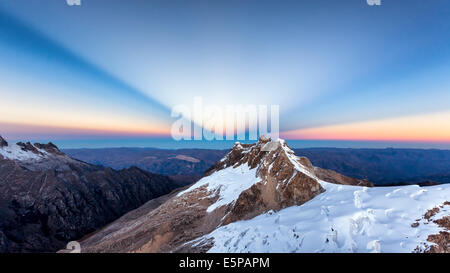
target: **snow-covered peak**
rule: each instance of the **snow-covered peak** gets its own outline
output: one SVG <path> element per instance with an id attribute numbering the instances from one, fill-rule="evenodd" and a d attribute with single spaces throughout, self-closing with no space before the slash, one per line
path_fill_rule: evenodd
<path id="1" fill-rule="evenodd" d="M 187 193 L 194 194 L 204 191 L 205 197 L 215 200 L 206 211 L 210 212 L 223 206 L 229 206 L 230 212 L 224 222 L 243 219 L 270 209 L 277 210 L 289 206 L 302 204 L 324 191 L 313 172 L 311 171 L 298 160 L 293 151 L 289 148 L 284 140 L 280 139 L 274 140 L 261 138 L 258 142 L 251 144 L 236 143 L 227 155 L 206 172 L 204 177 L 185 191 L 181 192 L 176 196 L 180 197 Z M 247 203 L 252 199 L 253 203 Z"/>
<path id="2" fill-rule="evenodd" d="M 47 156 L 48 154 L 45 150 L 37 148 L 33 146 L 36 150 L 29 150 L 25 149 L 17 144 L 10 144 L 7 146 L 1 147 L 0 150 L 0 155 L 4 157 L 2 158 L 13 160 L 25 161 L 26 160 L 39 160 Z"/>
<path id="3" fill-rule="evenodd" d="M 255 168 L 264 165 L 270 164 L 278 157 L 283 154 L 286 156 L 282 157 L 289 160 L 290 164 L 294 165 L 295 169 L 313 177 L 313 174 L 307 170 L 307 166 L 303 166 L 301 161 L 298 160 L 293 150 L 290 149 L 285 140 L 281 139 L 273 140 L 270 138 L 261 137 L 258 142 L 251 144 L 243 144 L 237 141 L 228 154 L 213 166 L 206 174 L 207 175 L 219 170 L 232 166 L 237 166 L 247 163 L 251 168 Z"/>
<path id="4" fill-rule="evenodd" d="M 35 143 L 33 144 L 29 142 L 23 143 L 24 142 L 19 142 L 15 144 L 6 142 L 1 136 L 0 139 L 0 158 L 12 160 L 23 161 L 38 161 L 51 156 L 63 155 L 55 145 L 51 143 L 45 144 Z"/>

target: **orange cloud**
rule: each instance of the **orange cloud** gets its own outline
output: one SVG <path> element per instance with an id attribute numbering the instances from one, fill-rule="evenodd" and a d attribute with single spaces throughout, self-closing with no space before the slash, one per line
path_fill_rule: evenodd
<path id="1" fill-rule="evenodd" d="M 439 113 L 385 119 L 327 126 L 289 131 L 282 133 L 281 136 L 288 139 L 311 139 L 334 140 L 356 140 L 389 141 L 414 141 L 437 142 L 450 142 L 450 112 L 441 112 Z"/>
<path id="2" fill-rule="evenodd" d="M 0 134 L 29 135 L 50 135 L 54 136 L 61 135 L 70 135 L 74 136 L 76 135 L 97 136 L 101 135 L 122 136 L 168 136 L 170 132 L 168 127 L 159 127 L 149 124 L 125 124 L 117 123 L 113 124 L 109 123 L 101 124 L 102 123 L 95 124 L 94 122 L 90 124 L 52 124 L 40 123 L 36 124 L 26 123 L 12 123 L 0 121 Z"/>

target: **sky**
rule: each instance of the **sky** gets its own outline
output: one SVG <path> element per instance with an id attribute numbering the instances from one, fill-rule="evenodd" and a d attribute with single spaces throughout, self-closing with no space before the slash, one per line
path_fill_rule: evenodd
<path id="1" fill-rule="evenodd" d="M 0 0 L 0 135 L 12 140 L 53 141 L 64 147 L 146 146 L 175 147 L 206 145 L 200 142 L 161 144 L 170 142 L 170 130 L 174 120 L 170 113 L 175 105 L 193 105 L 194 98 L 201 97 L 205 105 L 280 105 L 280 136 L 300 145 L 364 147 L 413 147 L 450 149 L 450 2 L 446 0 L 382 0 L 381 6 L 368 6 L 365 0 L 298 0 L 294 1 L 240 0 L 82 0 L 81 6 L 68 6 L 64 0 Z M 223 147 L 224 143 L 208 143 L 209 147 Z"/>

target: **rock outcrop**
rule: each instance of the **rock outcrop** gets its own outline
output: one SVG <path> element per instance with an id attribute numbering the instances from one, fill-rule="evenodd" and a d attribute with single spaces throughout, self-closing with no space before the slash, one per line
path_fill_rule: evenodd
<path id="1" fill-rule="evenodd" d="M 2 148 L 6 146 L 8 146 L 8 142 L 4 139 L 3 140 L 2 136 L 0 136 L 0 148 Z"/>
<path id="2" fill-rule="evenodd" d="M 170 179 L 164 176 L 149 173 L 134 167 L 117 171 L 112 169 L 88 164 L 71 158 L 60 152 L 54 144 L 32 144 L 28 142 L 1 148 L 0 163 L 0 252 L 53 252 L 64 247 L 71 240 L 79 239 L 85 235 L 94 231 L 152 199 L 168 193 L 176 188 L 176 184 Z"/>
<path id="3" fill-rule="evenodd" d="M 223 224 L 227 224 L 239 220 L 243 220 L 252 218 L 262 213 L 272 210 L 277 211 L 284 208 L 295 205 L 300 205 L 313 198 L 324 190 L 315 178 L 313 172 L 309 172 L 308 168 L 301 164 L 300 162 L 284 141 L 271 142 L 269 138 L 268 140 L 262 140 L 244 150 L 240 144 L 236 145 L 233 151 L 241 151 L 241 159 L 236 162 L 225 160 L 227 166 L 231 166 L 235 167 L 240 165 L 246 163 L 252 168 L 257 168 L 257 175 L 261 181 L 255 184 L 248 189 L 242 192 L 230 211 L 225 217 Z"/>
<path id="4" fill-rule="evenodd" d="M 424 215 L 422 219 L 419 219 L 410 226 L 417 228 L 421 224 L 427 225 L 431 223 L 436 225 L 442 229 L 438 234 L 430 234 L 427 239 L 427 243 L 417 246 L 416 252 L 435 253 L 450 253 L 450 202 L 448 200 L 442 204 L 427 211 Z M 420 220 L 423 223 L 419 223 Z"/>
<path id="5" fill-rule="evenodd" d="M 372 183 L 366 179 L 361 180 L 343 175 L 334 171 L 320 168 L 316 167 L 314 170 L 315 175 L 320 179 L 329 182 L 337 184 L 350 185 L 359 186 L 374 187 L 373 183 Z"/>

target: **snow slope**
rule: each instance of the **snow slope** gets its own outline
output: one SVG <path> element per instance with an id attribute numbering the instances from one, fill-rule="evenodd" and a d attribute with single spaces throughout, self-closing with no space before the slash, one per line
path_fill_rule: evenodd
<path id="1" fill-rule="evenodd" d="M 213 238 L 214 245 L 208 252 L 412 252 L 421 243 L 425 242 L 429 234 L 437 234 L 442 229 L 433 223 L 426 224 L 422 223 L 415 228 L 410 225 L 422 217 L 428 210 L 450 200 L 450 185 L 442 185 L 422 188 L 418 186 L 384 187 L 369 188 L 365 187 L 340 185 L 319 181 L 326 191 L 303 205 L 290 207 L 277 212 L 266 213 L 246 221 L 240 221 L 221 227 L 197 240 L 196 245 Z"/>
<path id="2" fill-rule="evenodd" d="M 0 148 L 0 155 L 7 159 L 24 161 L 25 160 L 39 160 L 43 158 L 48 154 L 45 150 L 36 148 L 43 155 L 39 155 L 30 151 L 24 151 L 19 145 L 15 144 L 10 144 L 10 145 L 3 147 Z"/>
<path id="3" fill-rule="evenodd" d="M 218 199 L 215 203 L 208 207 L 207 212 L 211 212 L 217 208 L 235 202 L 238 198 L 241 192 L 242 192 L 261 180 L 256 177 L 256 168 L 252 169 L 247 164 L 243 164 L 237 167 L 231 167 L 215 172 L 208 176 L 203 178 L 189 188 L 181 192 L 176 196 L 180 196 L 187 192 L 192 191 L 203 186 L 206 186 L 209 193 L 211 198 L 216 195 L 220 195 Z"/>
<path id="4" fill-rule="evenodd" d="M 205 186 L 210 194 L 209 197 L 219 196 L 217 201 L 207 209 L 208 213 L 222 206 L 230 204 L 236 201 L 241 193 L 262 180 L 261 178 L 257 177 L 257 168 L 251 169 L 247 162 L 241 165 L 237 164 L 215 172 L 210 175 L 203 178 L 189 188 L 181 192 L 176 196 L 180 196 L 186 193 Z M 280 147 L 294 167 L 295 172 L 292 176 L 293 178 L 297 172 L 301 172 L 311 177 L 315 177 L 315 175 L 310 173 L 297 159 L 294 152 L 286 145 L 285 141 L 281 139 L 277 139 L 266 144 L 275 144 L 277 145 L 272 145 L 274 149 Z M 236 142 L 234 149 L 240 150 L 243 155 L 249 153 L 257 146 L 252 146 L 245 148 L 238 142 Z M 262 164 L 270 164 L 269 169 L 270 170 L 273 164 L 273 159 L 269 159 L 263 160 Z M 222 163 L 227 157 L 228 155 L 221 160 Z"/>

